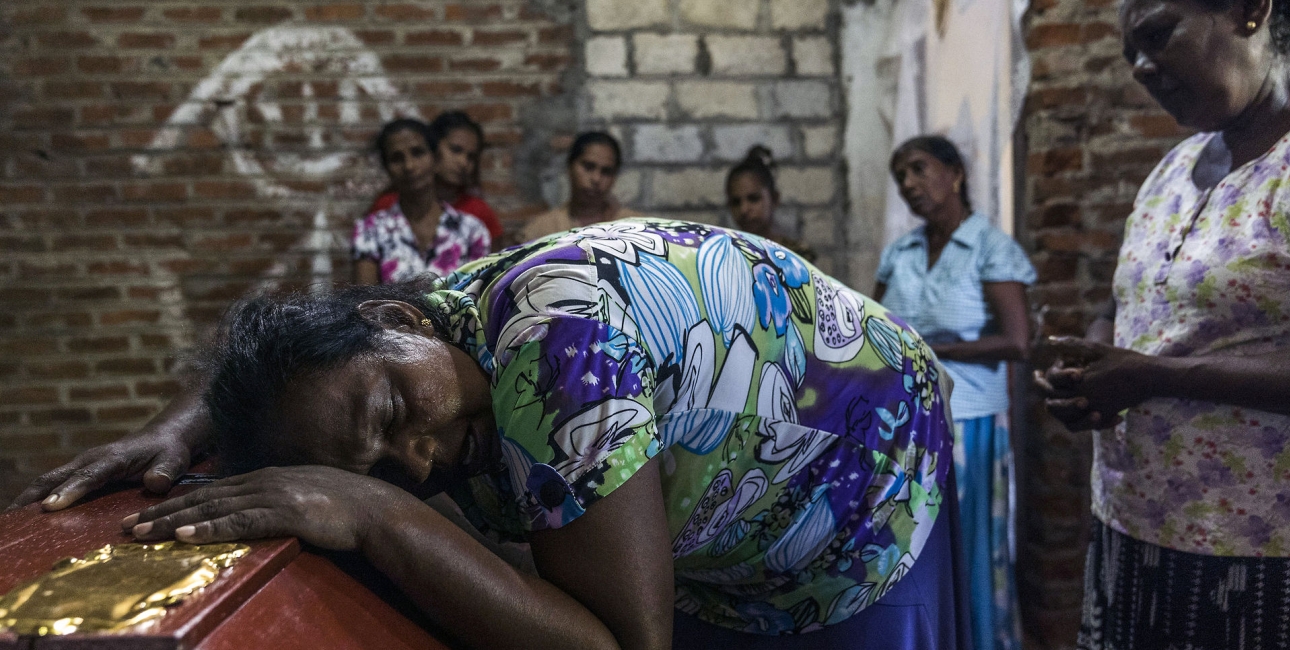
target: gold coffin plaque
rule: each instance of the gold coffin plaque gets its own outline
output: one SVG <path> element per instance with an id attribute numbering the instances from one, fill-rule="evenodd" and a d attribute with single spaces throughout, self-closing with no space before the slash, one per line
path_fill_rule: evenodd
<path id="1" fill-rule="evenodd" d="M 81 559 L 70 558 L 59 561 L 51 571 L 17 587 L 0 598 L 0 631 L 7 630 L 23 635 L 59 635 L 77 632 L 116 632 L 163 616 L 166 607 L 176 604 L 197 590 L 214 582 L 220 570 L 229 567 L 249 551 L 249 547 L 239 544 L 192 545 L 172 541 L 153 544 L 121 544 L 104 546 Z"/>

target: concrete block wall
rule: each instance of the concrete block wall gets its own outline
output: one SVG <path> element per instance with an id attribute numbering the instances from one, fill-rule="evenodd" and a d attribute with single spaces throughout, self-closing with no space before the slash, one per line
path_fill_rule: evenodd
<path id="1" fill-rule="evenodd" d="M 724 175 L 755 143 L 770 147 L 779 165 L 778 181 L 784 202 L 776 217 L 785 232 L 797 236 L 819 253 L 818 265 L 826 271 L 845 278 L 846 251 L 840 246 L 846 200 L 839 154 L 843 112 L 838 73 L 836 0 L 586 0 L 581 57 L 584 78 L 578 116 L 583 128 L 606 127 L 624 143 L 625 171 L 617 194 L 628 204 L 648 213 L 713 223 L 725 223 Z"/>
<path id="2" fill-rule="evenodd" d="M 574 13 L 557 2 L 546 8 L 528 0 L 369 2 L 10 0 L 0 4 L 0 317 L 0 503 L 37 473 L 140 426 L 179 386 L 170 368 L 229 302 L 251 289 L 349 279 L 348 239 L 352 223 L 385 183 L 369 145 L 381 122 L 397 114 L 418 114 L 428 119 L 448 108 L 465 109 L 483 123 L 490 146 L 482 157 L 485 194 L 513 228 L 545 205 L 521 181 L 534 175 L 575 127 L 573 96 L 564 92 L 564 74 L 573 60 Z"/>

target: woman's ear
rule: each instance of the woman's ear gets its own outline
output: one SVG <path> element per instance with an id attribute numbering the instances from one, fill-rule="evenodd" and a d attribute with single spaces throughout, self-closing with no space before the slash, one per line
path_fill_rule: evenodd
<path id="1" fill-rule="evenodd" d="M 1246 27 L 1253 25 L 1254 29 L 1248 29 L 1249 35 L 1256 33 L 1258 29 L 1266 26 L 1270 28 L 1269 24 L 1272 10 L 1272 0 L 1245 0 L 1237 5 L 1241 11 L 1237 24 Z"/>
<path id="2" fill-rule="evenodd" d="M 365 319 L 385 329 L 415 332 L 432 336 L 434 332 L 433 326 L 421 311 L 409 303 L 395 300 L 369 300 L 358 305 L 359 314 Z"/>

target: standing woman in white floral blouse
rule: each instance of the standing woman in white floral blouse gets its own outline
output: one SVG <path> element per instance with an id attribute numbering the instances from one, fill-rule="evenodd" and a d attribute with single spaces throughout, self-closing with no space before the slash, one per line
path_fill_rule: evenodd
<path id="1" fill-rule="evenodd" d="M 446 275 L 462 264 L 488 255 L 492 241 L 486 225 L 475 216 L 458 211 L 440 199 L 436 192 L 435 173 L 439 158 L 438 137 L 420 120 L 405 118 L 386 123 L 376 140 L 376 146 L 383 166 L 399 199 L 385 207 L 376 207 L 365 217 L 356 223 L 352 241 L 356 284 L 394 283 L 409 280 L 426 273 Z"/>
<path id="2" fill-rule="evenodd" d="M 1128 222 L 1114 280 L 1114 314 L 1093 323 L 1086 340 L 1060 339 L 1049 343 L 1057 360 L 1035 380 L 1048 394 L 1048 409 L 1076 432 L 1097 428 L 1092 479 L 1094 524 L 1079 645 L 1085 648 L 1187 647 L 1200 649 L 1290 647 L 1290 135 L 1290 3 L 1285 0 L 1126 0 L 1120 13 L 1125 55 L 1136 78 L 1180 124 L 1201 131 L 1172 150 L 1143 184 Z"/>

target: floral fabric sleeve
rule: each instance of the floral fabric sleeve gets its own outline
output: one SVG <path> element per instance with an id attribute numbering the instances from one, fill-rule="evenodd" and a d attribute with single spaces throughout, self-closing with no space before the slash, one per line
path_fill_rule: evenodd
<path id="1" fill-rule="evenodd" d="M 587 507 L 623 484 L 659 450 L 653 403 L 654 367 L 642 346 L 616 328 L 591 318 L 557 317 L 530 322 L 515 338 L 522 343 L 511 346 L 494 375 L 493 403 L 512 486 L 529 530 L 558 528 L 581 516 Z"/>

